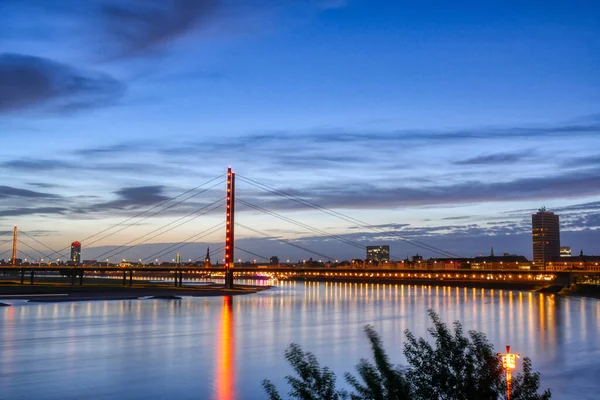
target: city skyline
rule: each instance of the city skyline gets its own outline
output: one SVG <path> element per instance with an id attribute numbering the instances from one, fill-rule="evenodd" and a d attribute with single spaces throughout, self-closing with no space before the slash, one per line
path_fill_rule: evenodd
<path id="1" fill-rule="evenodd" d="M 77 6 L 72 2 L 8 1 L 2 2 L 0 74 L 0 112 L 0 137 L 4 144 L 0 159 L 5 178 L 0 190 L 0 242 L 9 238 L 14 224 L 51 247 L 60 249 L 223 173 L 228 164 L 245 176 L 381 227 L 461 255 L 485 254 L 489 249 L 531 256 L 530 215 L 543 205 L 561 215 L 561 242 L 585 253 L 600 253 L 600 160 L 596 148 L 600 147 L 600 78 L 595 73 L 600 57 L 594 50 L 600 43 L 597 5 L 577 3 L 536 6 L 529 2 L 508 3 L 495 7 L 463 3 L 469 12 L 456 8 L 403 7 L 382 3 L 380 8 L 361 1 L 258 2 L 247 5 L 215 1 L 166 1 L 164 17 L 152 19 L 153 2 L 144 8 L 132 0 L 115 4 L 97 0 Z M 330 232 L 369 244 L 390 244 L 392 255 L 401 257 L 423 251 L 289 203 L 240 183 L 238 197 Z M 285 223 L 239 207 L 239 221 L 286 240 L 303 238 L 318 251 L 329 248 L 338 257 L 363 251 L 329 243 Z M 171 214 L 147 220 L 97 245 L 120 245 L 224 196 L 219 185 L 202 197 L 169 210 Z M 270 239 L 252 239 L 253 232 L 237 229 L 238 244 L 265 256 L 293 257 Z M 220 210 L 156 239 L 158 243 L 175 243 L 224 219 Z M 223 243 L 224 232 L 218 231 L 199 246 Z M 82 240 L 82 258 L 90 250 Z"/>

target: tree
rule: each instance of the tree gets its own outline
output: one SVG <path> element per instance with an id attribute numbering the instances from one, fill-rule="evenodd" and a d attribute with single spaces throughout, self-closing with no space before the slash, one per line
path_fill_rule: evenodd
<path id="1" fill-rule="evenodd" d="M 365 359 L 361 359 L 359 363 L 356 367 L 359 375 L 362 378 L 363 384 L 355 377 L 349 373 L 345 373 L 345 379 L 357 392 L 349 395 L 352 400 L 407 400 L 411 399 L 410 392 L 410 386 L 401 370 L 391 364 L 379 336 L 372 326 L 367 325 L 364 329 L 371 345 L 371 349 L 375 364 L 373 364 Z"/>
<path id="2" fill-rule="evenodd" d="M 423 338 L 417 339 L 409 330 L 405 331 L 407 341 L 404 346 L 404 354 L 410 366 L 407 372 L 407 378 L 410 383 L 412 392 L 417 399 L 462 399 L 466 400 L 499 399 L 506 391 L 506 386 L 503 379 L 504 375 L 500 360 L 494 351 L 493 346 L 482 333 L 470 331 L 468 337 L 464 336 L 462 325 L 457 321 L 453 324 L 454 328 L 453 332 L 444 324 L 433 310 L 429 310 L 429 316 L 434 326 L 428 329 L 435 341 L 435 347 Z"/>
<path id="3" fill-rule="evenodd" d="M 518 374 L 512 382 L 512 393 L 511 400 L 549 400 L 551 397 L 551 393 L 548 389 L 541 394 L 538 393 L 540 382 L 540 374 L 537 372 L 532 372 L 532 365 L 531 361 L 528 357 L 524 357 L 522 364 L 523 371 Z"/>
<path id="4" fill-rule="evenodd" d="M 428 330 L 434 340 L 433 345 L 422 338 L 417 338 L 408 330 L 404 331 L 407 339 L 404 345 L 404 354 L 409 364 L 405 371 L 391 364 L 379 336 L 371 325 L 364 328 L 370 342 L 374 363 L 362 358 L 356 367 L 359 378 L 346 372 L 345 379 L 355 392 L 350 393 L 336 389 L 336 376 L 329 368 L 321 367 L 313 354 L 303 352 L 299 345 L 293 344 L 285 351 L 286 358 L 299 377 L 287 376 L 286 380 L 291 387 L 290 398 L 302 400 L 345 400 L 436 400 L 497 400 L 506 398 L 506 377 L 499 358 L 484 333 L 469 331 L 466 337 L 459 321 L 454 322 L 452 331 L 433 310 L 429 310 L 429 316 L 433 324 Z M 552 396 L 549 390 L 539 394 L 540 374 L 532 371 L 531 359 L 523 358 L 523 370 L 512 382 L 512 400 L 549 400 Z M 283 399 L 270 381 L 265 380 L 262 385 L 271 400 Z"/>
<path id="5" fill-rule="evenodd" d="M 291 344 L 285 353 L 285 357 L 292 366 L 298 377 L 290 376 L 286 376 L 286 380 L 292 389 L 289 393 L 290 398 L 302 400 L 342 400 L 347 398 L 346 392 L 337 390 L 335 386 L 336 384 L 336 376 L 329 368 L 325 367 L 321 368 L 317 359 L 312 353 L 303 351 L 299 345 L 295 344 Z M 274 384 L 268 380 L 263 380 L 262 385 L 268 395 L 270 400 L 280 400 L 282 399 Z"/>

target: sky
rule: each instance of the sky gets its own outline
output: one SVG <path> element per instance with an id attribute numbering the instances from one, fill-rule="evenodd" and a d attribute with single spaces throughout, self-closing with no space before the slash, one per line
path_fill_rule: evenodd
<path id="1" fill-rule="evenodd" d="M 208 245 L 215 251 L 224 242 L 224 174 L 229 164 L 237 172 L 237 257 L 245 260 L 276 255 L 283 259 L 364 258 L 363 245 L 388 244 L 395 259 L 420 253 L 427 257 L 451 253 L 462 256 L 514 253 L 531 257 L 531 214 L 543 206 L 561 216 L 561 243 L 586 254 L 600 254 L 600 3 L 594 1 L 462 1 L 258 0 L 0 0 L 0 258 L 9 258 L 13 225 L 19 225 L 21 258 L 61 257 L 74 239 L 83 243 L 82 258 L 172 258 L 177 251 L 190 260 L 202 257 Z M 282 192 L 304 201 L 290 201 Z M 193 242 L 179 249 L 175 244 Z"/>

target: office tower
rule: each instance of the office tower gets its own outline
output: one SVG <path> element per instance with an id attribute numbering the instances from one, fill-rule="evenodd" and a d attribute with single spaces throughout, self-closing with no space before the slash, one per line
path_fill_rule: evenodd
<path id="1" fill-rule="evenodd" d="M 553 213 L 548 211 L 543 206 L 537 213 L 532 215 L 532 234 L 533 256 L 533 265 L 538 268 L 545 269 L 546 263 L 560 256 L 560 239 L 559 216 Z"/>
<path id="2" fill-rule="evenodd" d="M 75 265 L 79 265 L 80 264 L 81 250 L 81 243 L 77 241 L 75 241 L 71 243 L 71 248 L 70 259 Z"/>
<path id="3" fill-rule="evenodd" d="M 390 258 L 390 249 L 388 245 L 381 245 L 377 246 L 366 246 L 366 259 L 369 261 L 388 262 Z"/>

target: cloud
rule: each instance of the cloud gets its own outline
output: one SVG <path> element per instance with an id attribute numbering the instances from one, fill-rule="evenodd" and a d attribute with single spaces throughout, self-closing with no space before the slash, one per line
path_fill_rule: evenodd
<path id="1" fill-rule="evenodd" d="M 28 182 L 27 185 L 33 186 L 35 187 L 51 189 L 52 188 L 63 188 L 66 186 L 62 185 L 50 183 L 36 182 Z"/>
<path id="2" fill-rule="evenodd" d="M 53 194 L 34 191 L 29 190 L 25 189 L 21 189 L 8 186 L 0 186 L 0 200 L 4 199 L 13 198 L 20 198 L 37 199 L 44 198 L 48 199 L 53 198 L 57 198 L 58 196 Z"/>
<path id="3" fill-rule="evenodd" d="M 382 187 L 366 183 L 355 183 L 351 185 L 333 182 L 325 185 L 315 185 L 302 190 L 305 199 L 325 207 L 360 209 L 389 208 L 411 206 L 417 207 L 465 204 L 506 201 L 545 200 L 563 198 L 573 198 L 600 195 L 600 168 L 576 174 L 562 174 L 544 177 L 524 178 L 501 182 L 466 181 L 451 185 L 395 186 Z M 269 208 L 295 209 L 302 206 L 288 200 L 269 200 L 271 195 L 264 195 Z M 294 190 L 285 188 L 280 190 L 293 194 Z"/>
<path id="4" fill-rule="evenodd" d="M 596 210 L 600 211 L 600 201 L 592 201 L 594 202 L 589 202 L 560 207 L 553 209 L 553 211 L 560 212 L 573 212 L 592 211 L 596 211 Z"/>
<path id="5" fill-rule="evenodd" d="M 117 1 L 107 2 L 101 6 L 102 21 L 106 30 L 115 40 L 119 49 L 119 57 L 125 57 L 136 56 L 156 49 L 191 31 L 200 22 L 212 16 L 215 12 L 219 3 L 217 0 L 139 0 L 135 1 Z"/>
<path id="6" fill-rule="evenodd" d="M 64 214 L 70 211 L 66 208 L 58 207 L 37 207 L 33 208 L 18 208 L 6 209 L 0 210 L 0 217 L 15 216 L 37 215 L 54 214 Z"/>
<path id="7" fill-rule="evenodd" d="M 131 162 L 119 162 L 111 159 L 107 159 L 100 157 L 91 157 L 79 162 L 74 160 L 40 159 L 21 159 L 11 160 L 0 163 L 1 168 L 18 172 L 29 173 L 59 171 L 79 171 L 94 172 L 98 173 L 107 172 L 129 174 L 134 174 L 139 177 L 141 175 L 168 175 L 184 171 L 183 167 L 177 168 L 172 168 L 149 163 Z M 90 151 L 85 151 L 80 155 L 87 156 L 93 155 Z"/>
<path id="8" fill-rule="evenodd" d="M 528 152 L 520 152 L 516 153 L 501 153 L 482 155 L 453 163 L 456 165 L 488 165 L 507 164 L 511 164 L 522 160 L 528 156 Z"/>
<path id="9" fill-rule="evenodd" d="M 570 158 L 564 161 L 563 165 L 567 167 L 583 167 L 596 166 L 600 166 L 600 155 L 589 155 L 591 156 L 586 156 Z"/>
<path id="10" fill-rule="evenodd" d="M 0 55 L 0 115 L 12 112 L 35 109 L 51 112 L 71 112 L 83 109 L 107 106 L 115 103 L 124 93 L 124 85 L 120 82 L 106 74 L 82 70 L 44 58 L 18 54 L 9 54 L 5 53 Z"/>
<path id="11" fill-rule="evenodd" d="M 294 149 L 294 156 L 299 156 L 308 152 L 314 152 L 319 149 L 335 149 L 342 145 L 347 149 L 353 148 L 357 154 L 363 154 L 365 146 L 369 148 L 388 149 L 441 145 L 452 143 L 491 140 L 497 141 L 557 137 L 595 137 L 600 134 L 600 123 L 593 122 L 578 124 L 558 124 L 534 127 L 519 126 L 500 128 L 479 127 L 457 130 L 413 130 L 409 129 L 397 130 L 358 130 L 351 128 L 314 129 L 306 131 L 277 130 L 243 135 L 235 137 L 219 138 L 198 142 L 192 141 L 162 149 L 165 154 L 187 154 L 192 150 L 212 154 L 226 146 L 231 152 L 263 152 L 271 156 L 279 151 L 289 154 L 290 149 Z M 502 161 L 509 162 L 511 157 L 518 160 L 519 152 L 514 155 L 490 155 L 488 160 L 482 159 L 473 161 L 498 163 Z"/>
<path id="12" fill-rule="evenodd" d="M 128 187 L 122 188 L 114 192 L 118 198 L 109 202 L 99 203 L 88 207 L 87 210 L 93 212 L 110 210 L 115 209 L 123 209 L 128 210 L 135 209 L 139 207 L 149 206 L 169 200 L 169 198 L 163 194 L 164 188 L 163 186 L 142 186 L 138 187 Z"/>
<path id="13" fill-rule="evenodd" d="M 76 168 L 76 166 L 67 161 L 43 159 L 20 159 L 14 160 L 6 161 L 0 164 L 3 168 L 8 169 L 22 171 L 38 172 L 41 171 L 57 170 L 68 169 Z"/>

